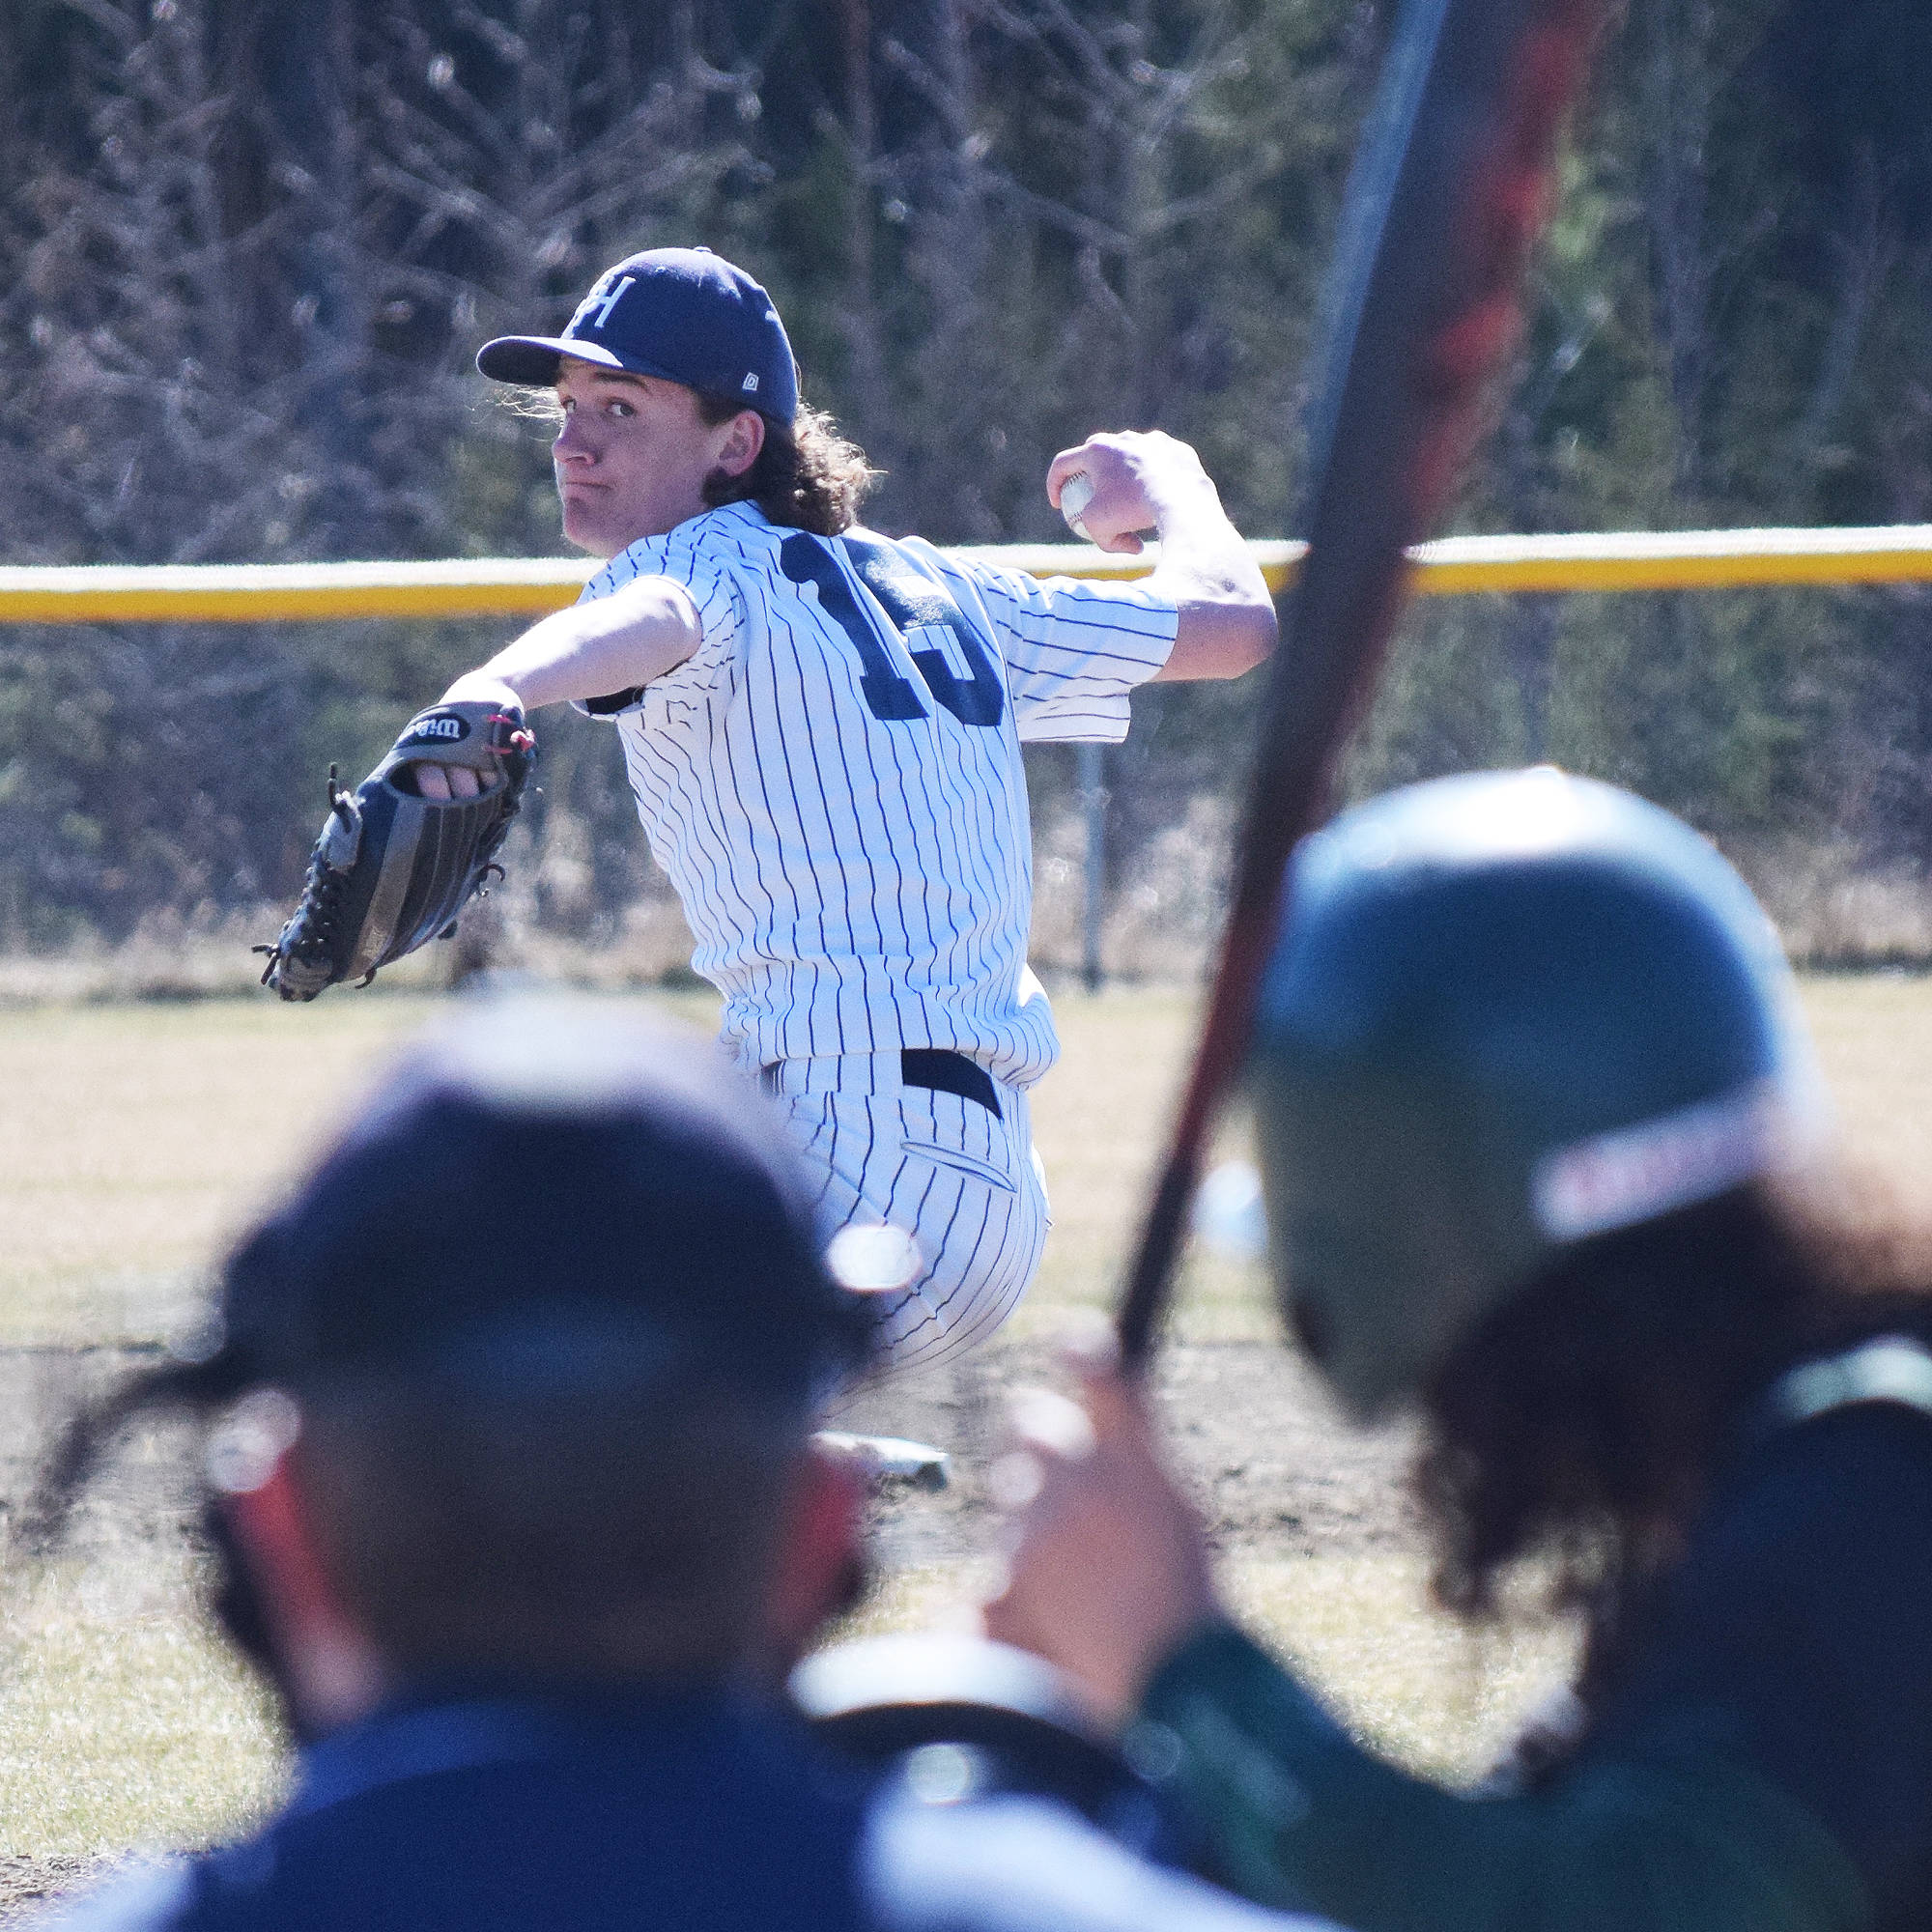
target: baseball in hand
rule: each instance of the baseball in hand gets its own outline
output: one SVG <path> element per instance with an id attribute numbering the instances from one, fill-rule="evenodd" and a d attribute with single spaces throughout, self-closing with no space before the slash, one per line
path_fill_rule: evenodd
<path id="1" fill-rule="evenodd" d="M 1073 533 L 1088 542 L 1094 541 L 1082 519 L 1094 495 L 1094 485 L 1086 471 L 1074 471 L 1065 477 L 1061 486 L 1059 507 L 1065 521 Z"/>

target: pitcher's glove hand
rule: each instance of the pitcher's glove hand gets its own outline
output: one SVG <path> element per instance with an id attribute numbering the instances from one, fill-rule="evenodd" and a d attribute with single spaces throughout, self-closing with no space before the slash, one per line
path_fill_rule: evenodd
<path id="1" fill-rule="evenodd" d="M 330 811 L 311 857 L 301 899 L 273 945 L 254 949 L 270 955 L 262 980 L 287 1000 L 307 1002 L 333 983 L 355 977 L 366 984 L 380 967 L 454 929 L 457 915 L 492 873 L 502 874 L 493 860 L 516 815 L 536 747 L 519 707 L 482 702 L 458 702 L 436 706 L 413 717 L 384 759 L 352 795 L 338 785 L 333 766 L 328 781 Z M 476 774 L 479 792 L 472 798 L 432 799 L 417 792 L 414 766 L 465 767 Z"/>

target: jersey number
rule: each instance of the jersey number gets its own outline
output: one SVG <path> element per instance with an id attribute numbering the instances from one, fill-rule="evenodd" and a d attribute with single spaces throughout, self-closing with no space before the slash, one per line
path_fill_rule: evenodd
<path id="1" fill-rule="evenodd" d="M 861 689 L 869 709 L 882 722 L 910 721 L 929 715 L 909 679 L 899 676 L 876 618 L 855 597 L 829 546 L 838 543 L 884 613 L 901 646 L 908 632 L 940 626 L 951 632 L 970 675 L 961 679 L 939 648 L 915 650 L 909 655 L 934 699 L 968 726 L 997 726 L 1004 716 L 1005 692 L 990 654 L 946 588 L 921 574 L 886 541 L 853 535 L 825 540 L 803 532 L 785 539 L 781 550 L 781 567 L 792 582 L 817 586 L 820 608 L 846 633 L 862 664 Z"/>

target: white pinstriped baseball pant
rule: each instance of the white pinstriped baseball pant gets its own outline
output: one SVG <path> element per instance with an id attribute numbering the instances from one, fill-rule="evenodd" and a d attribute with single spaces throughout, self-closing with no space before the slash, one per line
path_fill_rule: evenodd
<path id="1" fill-rule="evenodd" d="M 891 1225 L 913 1237 L 922 1268 L 906 1288 L 877 1296 L 884 1373 L 928 1367 L 983 1341 L 1011 1314 L 1037 1267 L 1049 1222 L 1043 1173 L 1032 1144 L 1029 1106 L 1024 1092 L 996 1083 L 1000 1116 L 961 1094 L 902 1083 L 897 1053 L 783 1062 L 764 1069 L 764 1085 L 779 1097 L 790 1130 L 813 1170 L 824 1177 L 818 1205 L 826 1235 L 850 1225 Z"/>

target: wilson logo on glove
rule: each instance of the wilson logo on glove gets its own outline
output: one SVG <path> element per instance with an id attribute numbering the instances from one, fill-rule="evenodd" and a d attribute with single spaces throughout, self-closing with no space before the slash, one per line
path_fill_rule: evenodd
<path id="1" fill-rule="evenodd" d="M 427 741 L 457 742 L 469 736 L 469 725 L 464 719 L 449 712 L 438 712 L 422 716 L 412 722 L 396 742 L 398 747 Z"/>

